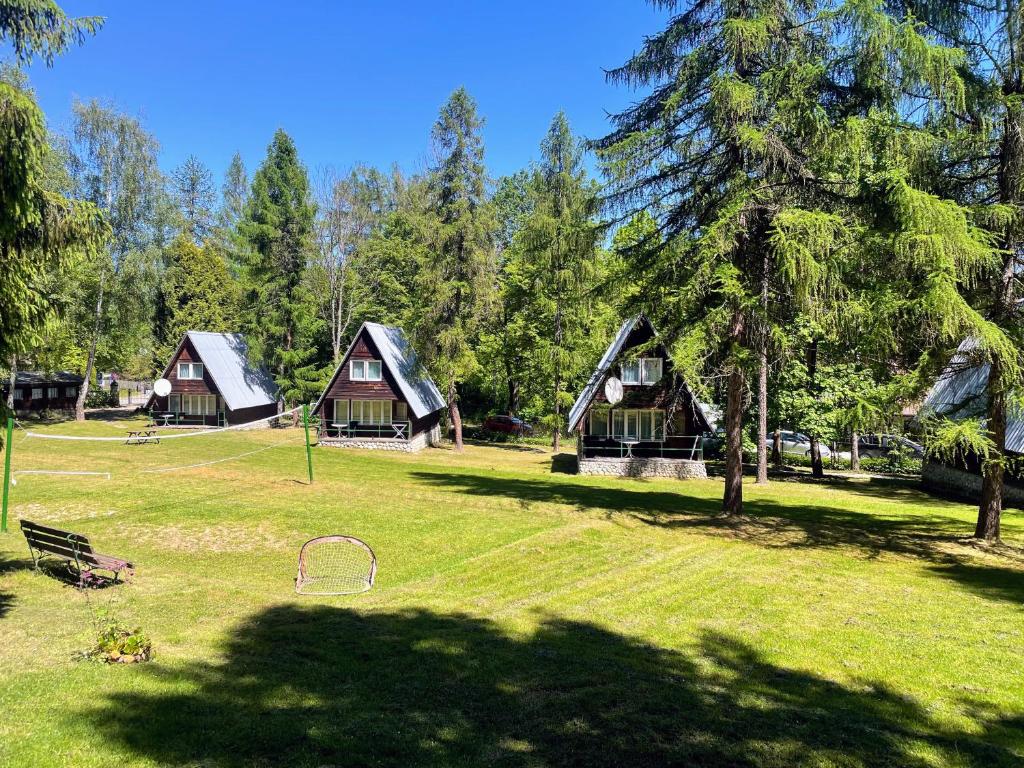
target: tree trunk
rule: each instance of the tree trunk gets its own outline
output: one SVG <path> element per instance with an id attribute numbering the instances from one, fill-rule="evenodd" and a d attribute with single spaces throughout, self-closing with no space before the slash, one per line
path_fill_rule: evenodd
<path id="1" fill-rule="evenodd" d="M 728 514 L 740 514 L 743 510 L 742 485 L 742 411 L 744 384 L 742 371 L 735 367 L 728 375 L 726 416 L 726 450 L 725 485 L 723 505 L 723 511 Z"/>
<path id="2" fill-rule="evenodd" d="M 855 429 L 851 434 L 851 471 L 860 471 L 859 440 L 859 434 Z"/>
<path id="3" fill-rule="evenodd" d="M 758 417 L 757 472 L 756 484 L 766 484 L 768 480 L 768 449 L 767 444 L 768 440 L 767 421 L 767 353 L 763 351 L 759 355 L 758 387 Z"/>
<path id="4" fill-rule="evenodd" d="M 987 427 L 988 435 L 995 447 L 995 456 L 988 460 L 982 460 L 982 491 L 976 528 L 974 537 L 990 541 L 999 541 L 1003 493 L 1006 426 L 1006 410 L 1005 389 L 1003 385 L 1001 364 L 998 357 L 994 356 L 991 364 L 987 388 L 989 399 L 987 417 Z"/>
<path id="5" fill-rule="evenodd" d="M 83 383 L 79 391 L 76 403 L 75 415 L 76 421 L 85 421 L 85 404 L 94 369 L 97 347 L 101 329 L 105 283 L 105 273 L 101 273 L 95 314 L 93 334 L 91 340 Z"/>
<path id="6" fill-rule="evenodd" d="M 508 414 L 515 417 L 519 411 L 519 386 L 518 382 L 514 377 L 514 373 L 509 366 L 506 371 L 507 375 L 508 398 L 507 409 Z"/>
<path id="7" fill-rule="evenodd" d="M 463 441 L 462 424 L 461 416 L 458 405 L 457 387 L 454 381 L 449 385 L 448 394 L 448 406 L 454 432 L 455 446 L 456 451 L 462 452 L 464 447 Z"/>
<path id="8" fill-rule="evenodd" d="M 555 319 L 555 350 L 554 373 L 554 417 L 552 447 L 553 452 L 557 453 L 560 449 L 560 406 L 561 372 L 560 368 L 562 337 L 561 307 L 560 302 L 556 304 Z"/>
<path id="9" fill-rule="evenodd" d="M 816 378 L 818 343 L 816 338 L 809 343 L 807 351 L 808 389 L 812 397 L 816 396 Z M 812 476 L 819 479 L 824 477 L 824 472 L 819 439 L 815 431 L 810 431 Z"/>
<path id="10" fill-rule="evenodd" d="M 771 455 L 771 461 L 776 468 L 781 470 L 783 468 L 782 447 L 781 431 L 777 426 L 774 431 L 773 436 Z"/>

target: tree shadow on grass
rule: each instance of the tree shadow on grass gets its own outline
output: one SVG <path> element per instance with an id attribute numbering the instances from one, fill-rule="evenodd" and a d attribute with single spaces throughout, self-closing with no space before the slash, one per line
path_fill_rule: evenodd
<path id="1" fill-rule="evenodd" d="M 791 548 L 848 549 L 871 559 L 888 553 L 926 561 L 934 567 L 929 570 L 987 597 L 1024 604 L 1024 551 L 1007 545 L 991 552 L 1003 558 L 1006 568 L 976 563 L 978 553 L 960 523 L 947 515 L 916 512 L 888 515 L 818 505 L 800 504 L 787 505 L 764 499 L 747 499 L 743 515 L 722 516 L 719 500 L 689 496 L 684 493 L 645 489 L 629 482 L 616 487 L 596 486 L 556 477 L 541 480 L 460 473 L 421 472 L 413 473 L 424 483 L 472 495 L 509 497 L 522 501 L 560 503 L 584 510 L 593 509 L 612 515 L 628 515 L 653 526 L 711 532 L 768 547 Z"/>
<path id="2" fill-rule="evenodd" d="M 19 570 L 24 570 L 30 567 L 29 561 L 13 558 L 4 553 L 0 553 L 0 576 Z M 0 590 L 0 618 L 3 618 L 10 610 L 14 604 L 15 600 L 12 593 Z"/>
<path id="3" fill-rule="evenodd" d="M 649 645 L 589 624 L 547 617 L 532 634 L 511 636 L 484 618 L 416 611 L 364 615 L 338 607 L 285 605 L 268 608 L 237 628 L 225 645 L 223 662 L 164 669 L 156 665 L 135 672 L 152 678 L 102 700 L 87 713 L 97 733 L 127 755 L 164 764 L 216 766 L 585 766 L 787 766 L 831 764 L 847 766 L 929 766 L 944 762 L 967 766 L 1018 766 L 1024 744 L 1014 726 L 1021 714 L 983 710 L 962 730 L 940 722 L 915 700 L 867 680 L 848 686 L 815 675 L 770 664 L 757 650 L 727 635 L 705 634 L 694 656 Z"/>

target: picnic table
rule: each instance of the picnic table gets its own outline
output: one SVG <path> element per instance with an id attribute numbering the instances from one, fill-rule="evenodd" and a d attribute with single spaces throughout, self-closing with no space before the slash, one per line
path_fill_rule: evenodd
<path id="1" fill-rule="evenodd" d="M 139 445 L 152 442 L 159 443 L 160 439 L 155 429 L 141 429 L 137 430 L 128 430 L 125 445 Z"/>

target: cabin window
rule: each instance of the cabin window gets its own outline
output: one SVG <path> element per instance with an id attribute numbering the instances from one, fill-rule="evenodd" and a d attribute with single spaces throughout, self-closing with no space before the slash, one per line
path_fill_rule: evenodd
<path id="1" fill-rule="evenodd" d="M 640 364 L 639 360 L 623 362 L 621 366 L 621 379 L 623 384 L 628 385 L 636 385 L 640 383 Z"/>
<path id="2" fill-rule="evenodd" d="M 395 420 L 400 421 L 408 421 L 408 408 L 406 402 L 396 402 L 394 406 L 395 411 L 394 416 Z"/>
<path id="3" fill-rule="evenodd" d="M 47 388 L 47 399 L 57 399 L 59 395 L 59 387 L 52 386 Z"/>
<path id="4" fill-rule="evenodd" d="M 641 361 L 641 383 L 647 385 L 652 385 L 658 383 L 662 377 L 662 368 L 663 362 L 661 358 L 643 358 Z"/>
<path id="5" fill-rule="evenodd" d="M 199 380 L 203 379 L 204 373 L 204 365 L 201 363 L 194 363 L 179 362 L 178 367 L 178 380 Z"/>
<path id="6" fill-rule="evenodd" d="M 648 410 L 614 409 L 612 413 L 612 431 L 611 436 L 616 439 L 627 439 L 647 441 L 661 441 L 665 439 L 665 415 L 663 410 Z M 592 420 L 592 434 L 596 434 L 593 430 Z"/>
<path id="7" fill-rule="evenodd" d="M 20 401 L 24 399 L 24 390 L 16 389 L 15 388 L 13 396 L 14 399 Z"/>
<path id="8" fill-rule="evenodd" d="M 377 360 L 352 360 L 350 363 L 350 379 L 353 381 L 382 381 L 382 372 L 381 361 Z"/>
<path id="9" fill-rule="evenodd" d="M 43 393 L 42 388 L 32 388 L 31 392 L 31 396 L 33 400 L 42 399 Z"/>
<path id="10" fill-rule="evenodd" d="M 215 415 L 217 411 L 217 395 L 199 395 L 185 394 L 180 396 L 181 408 L 177 412 L 187 415 Z"/>
<path id="11" fill-rule="evenodd" d="M 170 412 L 175 413 L 181 413 L 181 396 L 178 394 L 170 394 L 168 402 L 168 408 Z"/>
<path id="12" fill-rule="evenodd" d="M 594 408 L 589 415 L 589 431 L 592 436 L 601 437 L 607 437 L 609 433 L 609 426 L 608 421 L 609 413 L 609 409 L 603 408 Z"/>
<path id="13" fill-rule="evenodd" d="M 351 405 L 352 420 L 362 424 L 379 425 L 392 423 L 392 400 L 360 400 L 352 399 Z"/>
<path id="14" fill-rule="evenodd" d="M 621 366 L 622 377 L 622 383 L 626 385 L 652 385 L 657 383 L 662 379 L 663 363 L 662 358 L 640 358 L 636 360 L 623 362 Z"/>
<path id="15" fill-rule="evenodd" d="M 77 397 L 78 391 L 76 386 L 70 386 L 65 388 L 65 396 L 70 398 L 71 397 Z"/>
<path id="16" fill-rule="evenodd" d="M 334 423 L 339 424 L 347 424 L 349 421 L 349 401 L 346 399 L 336 399 L 334 402 Z"/>

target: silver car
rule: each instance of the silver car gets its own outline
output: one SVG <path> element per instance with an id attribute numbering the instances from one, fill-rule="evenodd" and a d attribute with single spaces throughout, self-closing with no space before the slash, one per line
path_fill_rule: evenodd
<path id="1" fill-rule="evenodd" d="M 802 456 L 810 458 L 811 454 L 811 441 L 809 436 L 796 432 L 784 430 L 780 432 L 782 451 L 784 455 Z M 823 459 L 831 457 L 831 452 L 827 445 L 819 441 L 820 452 Z M 770 451 L 775 437 L 770 433 L 765 443 Z"/>

